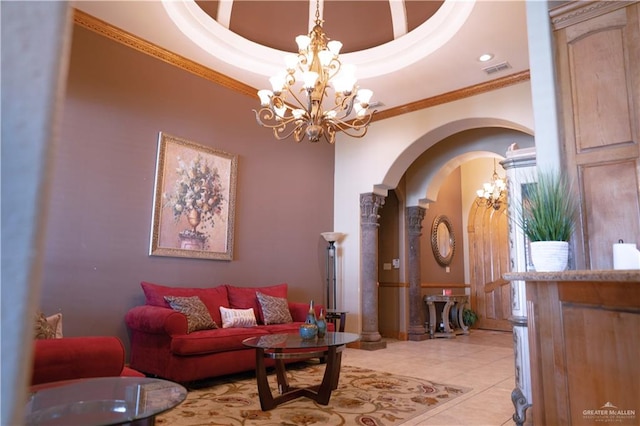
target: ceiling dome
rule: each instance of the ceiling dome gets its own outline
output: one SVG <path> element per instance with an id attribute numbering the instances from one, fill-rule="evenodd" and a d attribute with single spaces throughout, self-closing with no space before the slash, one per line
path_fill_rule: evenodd
<path id="1" fill-rule="evenodd" d="M 323 28 L 329 38 L 343 42 L 343 53 L 366 50 L 392 41 L 412 31 L 432 17 L 442 5 L 443 1 L 334 1 L 320 1 L 321 18 L 324 19 Z M 316 1 L 216 1 L 196 1 L 197 5 L 208 15 L 230 31 L 244 38 L 260 45 L 283 51 L 296 51 L 296 45 L 294 40 L 297 35 L 309 33 L 309 23 L 315 21 Z"/>

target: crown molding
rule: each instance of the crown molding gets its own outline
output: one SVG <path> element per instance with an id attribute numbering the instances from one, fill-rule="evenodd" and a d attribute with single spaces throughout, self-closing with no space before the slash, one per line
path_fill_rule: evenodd
<path id="1" fill-rule="evenodd" d="M 530 71 L 527 70 L 504 77 L 446 93 L 393 108 L 374 114 L 372 121 L 382 120 L 423 109 L 428 108 L 466 98 L 524 82 L 530 80 Z"/>
<path id="2" fill-rule="evenodd" d="M 131 48 L 207 80 L 237 92 L 257 99 L 257 89 L 167 50 L 116 27 L 111 25 L 80 10 L 74 8 L 74 24 L 94 32 L 111 40 Z M 523 82 L 530 79 L 529 69 L 522 72 L 476 85 L 378 112 L 373 115 L 372 121 L 377 121 L 458 100 Z"/>
<path id="3" fill-rule="evenodd" d="M 551 23 L 554 30 L 558 30 L 592 18 L 596 16 L 629 6 L 638 2 L 638 0 L 619 0 L 615 1 L 571 1 L 554 8 L 550 10 Z"/>
<path id="4" fill-rule="evenodd" d="M 80 10 L 74 8 L 74 23 L 79 26 L 92 31 L 118 43 L 119 43 L 191 73 L 222 86 L 257 99 L 257 89 L 229 77 L 197 63 L 182 56 L 178 55 L 116 27 L 111 25 Z"/>

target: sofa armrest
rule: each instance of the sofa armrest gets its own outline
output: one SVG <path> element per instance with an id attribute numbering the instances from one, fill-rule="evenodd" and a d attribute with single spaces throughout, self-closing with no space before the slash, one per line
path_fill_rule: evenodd
<path id="1" fill-rule="evenodd" d="M 115 336 L 97 336 L 95 337 L 67 337 L 55 339 L 34 340 L 34 358 L 31 385 L 58 381 L 94 377 L 104 377 L 119 376 L 123 370 L 125 359 L 125 351 L 121 341 Z"/>
<path id="2" fill-rule="evenodd" d="M 125 314 L 125 322 L 130 329 L 152 334 L 179 335 L 187 334 L 188 328 L 187 319 L 185 315 L 169 308 L 147 305 L 133 307 Z"/>
<path id="3" fill-rule="evenodd" d="M 309 304 L 300 302 L 293 302 L 289 301 L 288 304 L 291 315 L 294 322 L 305 322 L 307 314 L 309 310 Z M 314 309 L 316 316 L 316 318 L 319 317 L 321 309 L 325 309 L 323 305 L 314 305 Z"/>

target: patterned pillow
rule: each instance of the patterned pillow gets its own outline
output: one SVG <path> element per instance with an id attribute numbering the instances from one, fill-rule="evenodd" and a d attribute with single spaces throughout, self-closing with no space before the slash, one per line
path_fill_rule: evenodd
<path id="1" fill-rule="evenodd" d="M 257 325 L 257 323 L 253 308 L 243 309 L 232 309 L 221 306 L 220 310 L 222 318 L 222 328 L 230 328 L 235 327 L 244 328 L 253 327 Z"/>
<path id="2" fill-rule="evenodd" d="M 47 320 L 46 316 L 41 312 L 37 312 L 35 320 L 36 320 L 35 325 L 35 339 L 54 339 L 56 335 L 56 330 L 51 326 Z"/>
<path id="3" fill-rule="evenodd" d="M 62 319 L 62 313 L 57 313 L 46 317 L 46 320 L 50 326 L 51 326 L 55 333 L 55 338 L 62 338 L 63 336 Z"/>
<path id="4" fill-rule="evenodd" d="M 267 295 L 260 292 L 256 293 L 263 314 L 264 324 L 283 324 L 292 323 L 293 321 L 288 305 L 288 302 L 286 298 L 281 298 Z"/>
<path id="5" fill-rule="evenodd" d="M 164 296 L 165 299 L 173 309 L 183 314 L 187 317 L 188 329 L 187 334 L 198 330 L 213 329 L 219 328 L 215 322 L 206 307 L 202 301 L 198 296 L 185 297 L 175 296 Z"/>

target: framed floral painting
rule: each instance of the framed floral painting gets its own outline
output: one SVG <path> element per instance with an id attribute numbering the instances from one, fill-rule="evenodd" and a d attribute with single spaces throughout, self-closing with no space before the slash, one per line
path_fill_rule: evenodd
<path id="1" fill-rule="evenodd" d="M 237 175 L 237 156 L 160 132 L 158 145 L 150 250 L 150 255 L 221 260 L 232 260 L 236 185 Z"/>

